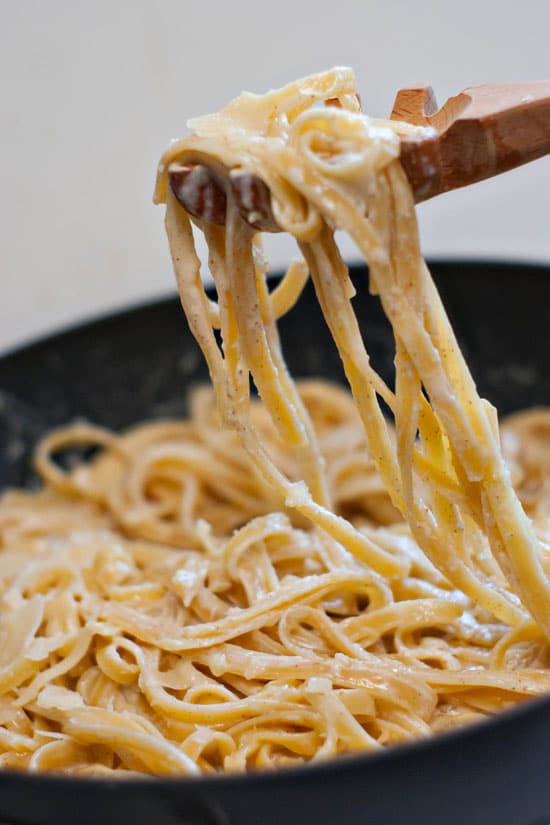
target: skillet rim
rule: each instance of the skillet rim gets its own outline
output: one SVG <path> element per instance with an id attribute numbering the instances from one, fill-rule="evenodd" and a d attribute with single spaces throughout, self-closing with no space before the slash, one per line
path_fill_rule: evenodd
<path id="1" fill-rule="evenodd" d="M 88 327 L 93 327 L 104 322 L 120 320 L 127 316 L 175 301 L 180 302 L 177 290 L 169 290 L 144 299 L 139 298 L 111 309 L 85 315 L 74 321 L 61 322 L 58 326 L 43 334 L 31 335 L 0 350 L 0 367 L 4 360 L 22 354 L 27 350 L 45 345 L 62 336 L 86 331 Z M 424 258 L 430 272 L 432 268 L 464 267 L 468 269 L 483 268 L 510 270 L 517 269 L 527 270 L 535 276 L 545 270 L 550 278 L 550 261 L 539 261 L 532 259 L 510 258 L 502 259 L 490 257 L 460 256 L 436 256 Z M 352 276 L 366 267 L 365 262 L 358 260 L 345 261 Z M 268 274 L 269 283 L 276 283 L 282 277 L 282 270 L 277 268 Z M 208 284 L 206 288 L 207 293 L 213 294 L 213 286 Z"/>

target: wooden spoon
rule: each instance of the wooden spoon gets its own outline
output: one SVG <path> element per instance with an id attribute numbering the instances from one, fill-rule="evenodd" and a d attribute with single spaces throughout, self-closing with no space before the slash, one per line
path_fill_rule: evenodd
<path id="1" fill-rule="evenodd" d="M 423 84 L 401 89 L 397 94 L 390 119 L 405 121 L 415 125 L 432 127 L 434 131 L 431 135 L 410 136 L 401 138 L 400 160 L 411 185 L 416 203 L 496 175 L 550 153 L 550 81 L 470 87 L 449 100 L 438 110 L 432 88 Z M 169 182 L 176 198 L 189 213 L 197 218 L 219 224 L 225 223 L 226 195 L 224 187 L 214 173 L 202 165 L 190 166 L 174 163 L 169 167 Z M 253 227 L 263 231 L 280 231 L 272 214 L 270 193 L 263 181 L 245 170 L 229 170 L 231 188 L 241 214 Z"/>

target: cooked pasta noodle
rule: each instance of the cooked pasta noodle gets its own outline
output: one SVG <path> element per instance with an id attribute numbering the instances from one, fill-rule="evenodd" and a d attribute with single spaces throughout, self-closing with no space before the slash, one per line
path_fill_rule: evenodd
<path id="1" fill-rule="evenodd" d="M 359 111 L 352 72 L 339 68 L 261 96 L 243 95 L 217 114 L 192 121 L 193 135 L 171 145 L 161 161 L 155 199 L 166 204 L 167 232 L 183 309 L 209 366 L 213 387 L 194 391 L 189 420 L 148 422 L 120 435 L 87 425 L 71 425 L 46 437 L 38 447 L 34 464 L 44 483 L 41 492 L 6 491 L 0 501 L 0 764 L 6 768 L 116 776 L 135 772 L 182 775 L 288 766 L 357 751 L 370 751 L 474 721 L 549 690 L 550 584 L 550 411 L 538 410 L 513 415 L 499 428 L 495 410 L 478 395 L 420 253 L 412 195 L 398 159 L 399 137 L 413 126 L 370 119 Z M 294 383 L 285 366 L 276 321 L 295 304 L 310 276 L 352 392 L 320 381 Z M 269 293 L 260 237 L 241 217 L 232 199 L 226 171 L 234 166 L 249 170 L 269 184 L 277 223 L 296 238 L 301 255 L 276 289 Z M 378 294 L 396 339 L 395 387 L 391 390 L 373 370 L 352 308 L 353 288 L 333 237 L 336 230 L 348 232 L 369 265 L 371 291 Z M 218 302 L 205 295 L 190 218 L 167 187 L 167 170 L 173 161 L 206 163 L 227 187 L 227 217 L 225 227 L 194 221 L 206 238 Z M 76 446 L 97 448 L 98 455 L 66 471 L 56 455 Z M 262 401 L 251 399 L 251 378 Z"/>

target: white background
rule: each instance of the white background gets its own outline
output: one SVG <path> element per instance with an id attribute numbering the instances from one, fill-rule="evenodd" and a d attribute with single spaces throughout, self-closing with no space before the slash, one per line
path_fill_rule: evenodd
<path id="1" fill-rule="evenodd" d="M 150 202 L 157 157 L 170 138 L 183 134 L 187 117 L 217 108 L 244 88 L 258 92 L 337 63 L 355 67 L 364 103 L 371 114 L 387 115 L 397 87 L 420 80 L 433 84 L 439 101 L 469 85 L 545 78 L 550 75 L 548 44 L 550 5 L 546 0 L 484 0 L 449 4 L 444 0 L 300 2 L 296 0 L 201 2 L 174 0 L 154 2 L 0 0 L 0 309 L 0 350 L 64 324 L 174 289 L 162 226 L 162 210 Z M 438 199 L 419 208 L 424 251 L 428 254 L 523 258 L 550 261 L 550 158 L 489 182 Z M 279 242 L 272 257 L 275 264 L 284 262 L 293 252 L 288 242 Z"/>

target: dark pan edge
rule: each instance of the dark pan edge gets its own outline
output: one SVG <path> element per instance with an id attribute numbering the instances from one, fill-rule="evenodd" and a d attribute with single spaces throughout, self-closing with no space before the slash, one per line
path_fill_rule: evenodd
<path id="1" fill-rule="evenodd" d="M 77 321 L 62 324 L 43 335 L 31 335 L 26 339 L 0 351 L 0 364 L 4 359 L 13 357 L 67 335 L 84 331 L 114 320 L 121 320 L 126 317 L 147 309 L 168 304 L 179 299 L 176 290 L 155 296 L 151 299 L 137 300 L 113 309 L 83 317 Z M 441 257 L 437 256 L 425 259 L 429 269 L 442 270 L 450 268 L 485 269 L 498 269 L 507 272 L 515 270 L 527 270 L 539 274 L 546 271 L 550 277 L 550 262 L 518 259 L 496 259 L 492 257 L 457 257 Z M 354 260 L 347 263 L 352 272 L 365 268 L 363 262 Z M 275 271 L 269 276 L 270 280 L 277 281 L 280 277 L 280 271 Z"/>

